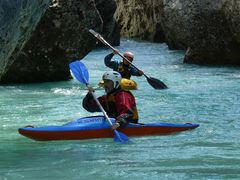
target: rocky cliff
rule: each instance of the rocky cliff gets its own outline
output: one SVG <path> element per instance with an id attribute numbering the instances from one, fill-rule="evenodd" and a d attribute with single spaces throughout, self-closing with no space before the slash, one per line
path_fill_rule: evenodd
<path id="1" fill-rule="evenodd" d="M 183 49 L 187 50 L 185 55 L 184 62 L 188 63 L 222 65 L 240 65 L 240 47 L 239 34 L 240 30 L 239 26 L 240 16 L 240 1 L 232 0 L 180 0 L 153 0 L 145 1 L 135 0 L 131 1 L 117 0 L 118 7 L 115 15 L 121 27 L 121 35 L 129 37 L 135 37 L 152 41 L 165 41 L 168 45 L 170 49 Z"/>
<path id="2" fill-rule="evenodd" d="M 9 32 L 9 37 L 1 45 L 1 53 L 0 62 L 3 66 L 0 67 L 0 84 L 38 82 L 66 80 L 70 77 L 68 65 L 70 61 L 83 58 L 96 44 L 96 39 L 88 32 L 88 28 L 92 28 L 105 35 L 110 42 L 117 44 L 119 43 L 119 30 L 113 17 L 116 7 L 116 2 L 113 0 L 67 0 L 35 1 L 39 3 L 30 3 L 33 1 L 25 1 L 21 0 L 16 2 L 4 1 L 0 5 L 4 14 L 1 23 L 6 27 L 4 31 Z M 7 43 L 11 38 L 13 39 L 8 45 L 13 49 L 10 53 L 6 47 Z M 0 37 L 4 37 L 4 32 L 2 31 Z M 8 27 L 8 24 L 13 25 Z M 14 9 L 13 12 L 9 10 Z"/>
<path id="3" fill-rule="evenodd" d="M 162 31 L 161 20 L 161 16 L 160 9 L 161 11 L 163 5 L 162 0 L 147 0 L 149 1 L 133 0 L 129 1 L 123 0 L 116 0 L 117 4 L 117 12 L 116 10 L 115 16 L 121 30 L 121 36 L 138 38 L 155 42 L 163 42 L 164 40 L 164 34 Z"/>
<path id="4" fill-rule="evenodd" d="M 45 12 L 48 7 L 49 0 L 36 1 L 25 1 L 5 0 L 0 2 L 0 80 L 8 70 L 8 69 L 14 62 L 20 51 L 25 44 L 31 36 L 32 31 L 33 32 L 42 16 Z"/>
<path id="5" fill-rule="evenodd" d="M 187 63 L 223 65 L 223 64 L 240 65 L 240 1 L 232 0 L 154 0 L 145 1 L 135 0 L 130 1 L 122 0 L 47 0 L 31 1 L 19 0 L 17 1 L 11 0 L 0 1 L 0 84 L 54 81 L 61 80 L 67 80 L 69 76 L 68 63 L 73 60 L 83 58 L 96 44 L 96 39 L 91 36 L 86 29 L 91 28 L 99 32 L 111 43 L 117 45 L 119 44 L 119 28 L 113 16 L 114 14 L 121 29 L 121 35 L 128 37 L 135 37 L 156 42 L 166 42 L 171 49 L 186 49 L 186 54 L 184 60 Z"/>

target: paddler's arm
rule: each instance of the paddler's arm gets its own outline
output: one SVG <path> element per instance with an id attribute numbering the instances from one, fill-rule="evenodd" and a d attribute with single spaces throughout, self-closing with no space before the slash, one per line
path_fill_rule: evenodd
<path id="1" fill-rule="evenodd" d="M 82 102 L 82 105 L 84 109 L 90 112 L 101 112 L 101 111 L 94 99 L 92 95 L 92 92 L 94 92 L 94 89 L 91 87 L 89 87 L 88 90 L 89 90 L 87 94 L 84 98 Z M 103 105 L 104 98 L 103 96 L 99 97 L 98 98 L 98 99 L 101 105 L 102 103 Z"/>
<path id="2" fill-rule="evenodd" d="M 116 120 L 116 124 L 119 128 L 120 125 L 122 127 L 126 127 L 130 121 L 129 122 L 129 118 L 133 117 L 133 113 L 129 112 L 131 113 L 125 113 L 122 115 L 117 117 Z M 118 125 L 119 123 L 119 126 Z"/>
<path id="3" fill-rule="evenodd" d="M 145 73 L 141 70 L 139 70 L 131 66 L 130 71 L 131 75 L 136 76 L 141 76 Z"/>
<path id="4" fill-rule="evenodd" d="M 116 67 L 118 67 L 118 62 L 114 61 L 112 61 L 113 56 L 118 53 L 118 52 L 119 51 L 114 49 L 112 53 L 108 54 L 104 59 L 104 62 L 106 66 L 114 70 L 116 70 Z"/>

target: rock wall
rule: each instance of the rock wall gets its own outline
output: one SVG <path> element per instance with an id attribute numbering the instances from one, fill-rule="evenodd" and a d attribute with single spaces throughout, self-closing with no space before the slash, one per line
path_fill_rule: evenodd
<path id="1" fill-rule="evenodd" d="M 187 43 L 187 51 L 183 62 L 190 63 L 212 65 L 240 65 L 240 44 L 236 36 L 232 33 L 235 28 L 231 29 L 229 20 L 226 16 L 225 11 L 228 12 L 229 8 L 226 7 L 230 1 L 224 0 L 219 1 L 215 0 L 205 0 L 197 4 L 198 10 L 200 11 L 196 14 L 198 17 L 193 23 L 188 25 L 194 29 L 190 33 L 190 38 L 195 37 L 194 41 Z M 240 16 L 236 17 L 234 18 L 240 19 Z"/>
<path id="2" fill-rule="evenodd" d="M 69 80 L 69 72 L 68 63 L 74 59 L 80 59 L 90 51 L 94 45 L 95 41 L 85 28 L 95 26 L 101 29 L 102 21 L 96 8 L 94 1 L 81 1 L 71 0 L 67 1 L 61 0 L 52 2 L 39 22 L 37 26 L 20 52 L 16 57 L 12 55 L 13 62 L 1 79 L 1 83 L 41 82 L 46 81 Z"/>
<path id="3" fill-rule="evenodd" d="M 240 41 L 240 1 L 238 0 L 228 0 L 223 7 L 223 12 L 229 27 L 231 33 L 234 39 L 239 43 Z"/>
<path id="4" fill-rule="evenodd" d="M 32 1 L 26 1 L 6 0 L 2 0 L 0 3 L 0 82 L 2 77 L 7 71 L 7 70 L 14 62 L 15 57 L 17 57 L 20 51 L 25 44 L 28 40 L 36 26 L 48 7 L 50 0 Z"/>
<path id="5" fill-rule="evenodd" d="M 117 27 L 113 17 L 116 7 L 116 2 L 113 0 L 67 0 L 52 0 L 50 4 L 42 12 L 42 17 L 33 22 L 31 20 L 28 26 L 32 26 L 32 23 L 36 24 L 30 33 L 25 36 L 22 35 L 22 31 L 18 32 L 25 43 L 21 44 L 17 43 L 19 47 L 15 53 L 9 53 L 9 57 L 5 57 L 5 67 L 1 68 L 0 81 L 1 84 L 16 83 L 21 83 L 40 82 L 66 80 L 70 78 L 70 74 L 68 65 L 72 60 L 81 59 L 88 53 L 89 53 L 96 44 L 96 40 L 88 31 L 89 27 L 105 35 L 110 42 L 115 43 L 119 43 L 119 30 Z M 19 27 L 26 23 L 24 19 L 15 26 Z M 25 13 L 26 19 L 36 15 Z M 19 3 L 23 5 L 26 1 L 20 0 Z M 30 11 L 35 7 L 31 6 L 26 12 Z M 14 11 L 9 14 L 16 16 Z M 13 32 L 8 35 L 10 36 L 14 36 Z M 37 9 L 41 4 L 36 5 Z M 5 24 L 9 23 L 7 20 Z M 2 58 L 0 62 L 3 62 Z"/>
<path id="6" fill-rule="evenodd" d="M 121 30 L 121 36 L 128 37 L 132 37 L 155 42 L 163 42 L 164 40 L 164 33 L 162 32 L 162 28 L 161 24 L 160 19 L 161 14 L 159 12 L 163 5 L 161 0 L 147 0 L 149 1 L 133 0 L 129 1 L 125 0 L 116 0 L 117 4 L 117 10 L 115 14 L 115 17 L 118 23 Z"/>
<path id="7" fill-rule="evenodd" d="M 146 1 L 136 0 L 129 1 L 123 0 L 54 0 L 24 1 L 26 0 L 4 0 L 0 2 L 0 84 L 54 81 L 63 80 L 67 80 L 69 76 L 68 63 L 73 60 L 83 58 L 96 44 L 96 40 L 85 28 L 91 28 L 101 33 L 112 45 L 119 45 L 119 28 L 113 16 L 116 9 L 115 16 L 120 27 L 122 36 L 131 37 L 157 42 L 166 42 L 171 49 L 186 49 L 186 54 L 184 60 L 186 63 L 222 65 L 230 64 L 233 65 L 240 65 L 240 1 L 232 0 L 153 0 Z"/>
<path id="8" fill-rule="evenodd" d="M 120 30 L 117 22 L 114 17 L 114 14 L 117 8 L 117 5 L 115 0 L 95 0 L 97 10 L 98 10 L 100 14 L 103 21 L 103 27 L 101 32 L 100 32 L 101 34 L 110 44 L 115 45 L 119 45 L 120 43 Z M 100 43 L 99 44 L 100 46 L 104 46 Z"/>
<path id="9" fill-rule="evenodd" d="M 240 65 L 240 45 L 239 36 L 240 6 L 240 1 L 232 0 L 158 0 L 150 0 L 148 1 L 134 0 L 130 2 L 123 0 L 117 0 L 118 4 L 117 11 L 115 15 L 120 25 L 122 35 L 128 37 L 139 37 L 137 38 L 153 41 L 159 41 L 164 40 L 168 45 L 170 49 L 183 49 L 187 50 L 185 55 L 184 62 L 189 63 L 202 64 L 225 65 Z M 162 37 L 161 40 L 156 40 L 155 37 Z"/>

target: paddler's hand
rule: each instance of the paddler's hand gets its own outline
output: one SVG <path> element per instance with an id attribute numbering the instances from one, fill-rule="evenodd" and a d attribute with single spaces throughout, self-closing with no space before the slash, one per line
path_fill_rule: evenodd
<path id="1" fill-rule="evenodd" d="M 139 70 L 139 74 L 142 76 L 144 73 L 142 70 Z"/>
<path id="2" fill-rule="evenodd" d="M 120 125 L 117 121 L 116 123 L 112 125 L 112 130 L 116 130 L 119 126 L 120 128 Z"/>
<path id="3" fill-rule="evenodd" d="M 93 92 L 94 94 L 94 90 L 93 87 L 90 87 L 89 85 L 88 89 L 88 93 L 92 94 Z"/>
<path id="4" fill-rule="evenodd" d="M 119 54 L 119 50 L 113 48 L 112 51 L 113 49 L 113 54 L 116 55 L 114 54 Z"/>

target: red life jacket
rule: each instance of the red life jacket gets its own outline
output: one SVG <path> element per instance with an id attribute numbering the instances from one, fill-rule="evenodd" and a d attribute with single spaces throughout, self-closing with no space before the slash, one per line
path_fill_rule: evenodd
<path id="1" fill-rule="evenodd" d="M 126 119 L 126 121 L 134 123 L 137 123 L 138 121 L 138 112 L 136 106 L 135 99 L 131 92 L 129 91 L 125 91 L 121 89 L 119 89 L 107 95 L 100 97 L 99 99 L 105 110 L 110 117 L 119 118 L 117 117 L 122 117 Z"/>

